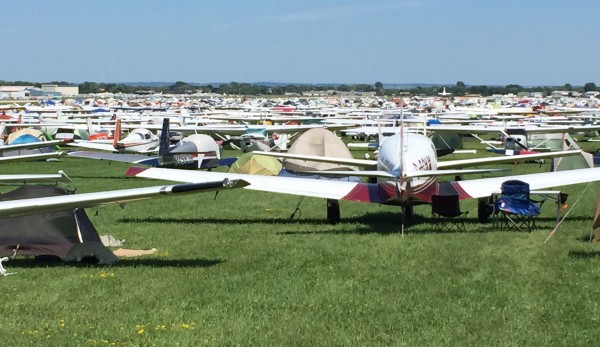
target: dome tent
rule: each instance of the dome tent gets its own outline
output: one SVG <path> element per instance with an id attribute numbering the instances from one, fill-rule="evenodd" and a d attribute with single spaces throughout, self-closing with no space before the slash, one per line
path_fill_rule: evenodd
<path id="1" fill-rule="evenodd" d="M 83 209 L 73 209 L 47 213 L 42 213 L 4 218 L 0 218 L 0 255 L 11 255 L 15 254 L 29 256 L 55 256 L 67 260 L 82 260 L 88 258 L 94 258 L 101 264 L 116 262 L 118 258 L 108 249 L 104 247 L 94 226 Z M 72 194 L 72 191 L 55 186 L 43 185 L 24 185 L 16 189 L 0 196 L 0 201 L 7 201 L 21 199 L 46 197 Z"/>
<path id="2" fill-rule="evenodd" d="M 345 144 L 332 132 L 323 128 L 314 128 L 305 132 L 296 139 L 288 151 L 289 154 L 295 154 L 321 156 L 349 159 L 353 158 L 352 154 Z M 296 172 L 308 171 L 351 170 L 357 170 L 355 166 L 342 165 L 338 164 L 319 162 L 291 159 L 286 159 L 284 163 L 284 168 L 289 171 Z"/>
<path id="3" fill-rule="evenodd" d="M 263 156 L 251 153 L 246 153 L 239 157 L 231 166 L 228 172 L 235 173 L 248 174 L 272 176 L 278 175 L 282 168 L 282 164 L 275 158 L 266 156 Z"/>

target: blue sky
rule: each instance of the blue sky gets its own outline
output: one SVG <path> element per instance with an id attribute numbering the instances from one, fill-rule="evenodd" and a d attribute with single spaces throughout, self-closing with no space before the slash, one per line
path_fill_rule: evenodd
<path id="1" fill-rule="evenodd" d="M 17 0 L 0 2 L 0 12 L 4 14 L 0 26 L 0 80 L 61 81 L 78 82 L 88 81 L 107 82 L 150 81 L 223 82 L 369 83 L 453 83 L 460 81 L 470 84 L 577 85 L 593 82 L 600 86 L 600 1 L 594 0 L 254 0 L 225 0 L 213 1 L 191 0 Z"/>

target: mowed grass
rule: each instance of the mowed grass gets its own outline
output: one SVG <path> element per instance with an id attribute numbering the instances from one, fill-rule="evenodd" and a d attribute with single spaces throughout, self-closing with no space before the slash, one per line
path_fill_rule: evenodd
<path id="1" fill-rule="evenodd" d="M 126 248 L 158 248 L 156 255 L 124 260 L 111 266 L 40 263 L 28 258 L 13 258 L 4 265 L 15 275 L 0 277 L 2 304 L 0 332 L 4 346 L 228 346 L 232 345 L 317 346 L 563 345 L 594 345 L 600 336 L 597 325 L 600 314 L 600 245 L 585 241 L 589 237 L 599 183 L 561 188 L 570 194 L 569 207 L 578 201 L 552 239 L 543 243 L 554 226 L 554 204 L 547 201 L 535 232 L 501 232 L 489 224 L 478 224 L 475 201 L 463 201 L 462 208 L 470 211 L 466 232 L 431 233 L 429 206 L 418 206 L 405 236 L 400 236 L 400 211 L 397 207 L 341 202 L 342 222 L 336 225 L 326 224 L 325 200 L 305 198 L 293 220 L 288 219 L 298 204 L 299 197 L 241 190 L 208 193 L 130 203 L 123 209 L 113 205 L 87 211 L 99 232 L 126 240 Z M 67 158 L 58 163 L 24 163 L 3 166 L 3 173 L 27 172 L 48 173 L 63 169 L 72 177 L 78 192 L 84 192 L 164 184 L 164 182 L 122 177 L 127 165 L 98 161 Z M 522 164 L 515 166 L 513 174 L 547 169 L 548 165 Z"/>

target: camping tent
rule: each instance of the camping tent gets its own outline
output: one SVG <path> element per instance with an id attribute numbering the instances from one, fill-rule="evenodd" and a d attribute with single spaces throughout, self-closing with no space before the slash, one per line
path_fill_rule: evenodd
<path id="1" fill-rule="evenodd" d="M 353 158 L 352 154 L 342 140 L 337 137 L 333 132 L 323 128 L 315 128 L 307 131 L 296 139 L 288 151 L 289 154 L 296 154 L 322 156 L 349 159 Z M 286 159 L 284 165 L 285 170 L 301 172 L 306 171 L 345 170 L 356 170 L 355 166 L 345 166 L 329 163 L 298 160 Z"/>
<path id="2" fill-rule="evenodd" d="M 117 257 L 108 249 L 104 247 L 96 230 L 83 209 L 62 211 L 4 218 L 0 219 L 0 255 L 13 255 L 13 254 L 30 256 L 49 255 L 55 256 L 68 260 L 81 260 L 85 258 L 96 258 L 99 263 L 111 263 L 116 261 Z M 64 195 L 72 194 L 72 191 L 55 186 L 41 185 L 24 185 L 16 189 L 0 196 L 0 201 Z"/>
<path id="3" fill-rule="evenodd" d="M 251 153 L 246 153 L 239 157 L 231 166 L 228 172 L 235 173 L 250 174 L 272 176 L 278 175 L 282 168 L 282 165 L 276 158 L 258 155 Z"/>

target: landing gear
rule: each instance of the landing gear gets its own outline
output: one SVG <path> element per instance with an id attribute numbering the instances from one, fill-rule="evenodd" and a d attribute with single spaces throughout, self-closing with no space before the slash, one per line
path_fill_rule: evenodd
<path id="1" fill-rule="evenodd" d="M 403 212 L 405 215 L 407 219 L 408 219 L 412 218 L 414 210 L 413 205 L 408 205 L 403 208 Z"/>
<path id="2" fill-rule="evenodd" d="M 329 224 L 333 224 L 334 225 L 339 223 L 341 219 L 340 216 L 340 212 L 339 201 L 337 200 L 331 199 L 327 199 L 327 220 Z"/>
<path id="3" fill-rule="evenodd" d="M 409 204 L 402 206 L 401 228 L 401 235 L 404 236 L 405 225 L 407 220 L 408 220 L 412 217 L 413 213 L 413 205 Z"/>
<path id="4" fill-rule="evenodd" d="M 492 203 L 489 198 L 480 198 L 478 201 L 478 221 L 481 223 L 485 223 L 489 222 L 490 217 L 492 214 L 494 209 Z"/>

